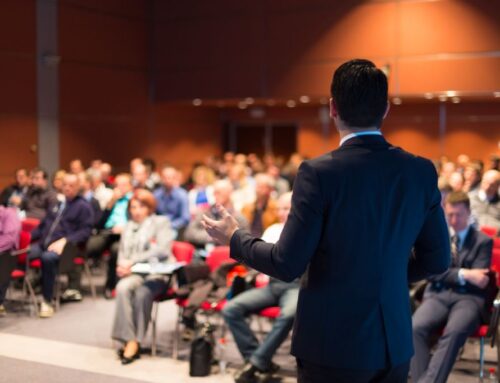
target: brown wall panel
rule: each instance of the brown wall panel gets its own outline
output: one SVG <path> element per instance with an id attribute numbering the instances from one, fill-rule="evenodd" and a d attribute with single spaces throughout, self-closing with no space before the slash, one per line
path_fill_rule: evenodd
<path id="1" fill-rule="evenodd" d="M 499 50 L 498 24 L 499 20 L 498 1 L 484 0 L 467 1 L 447 0 L 439 1 L 406 1 L 401 2 L 399 21 L 400 25 L 400 43 L 399 52 L 402 56 L 413 55 L 423 55 L 443 53 L 466 53 Z"/>
<path id="2" fill-rule="evenodd" d="M 0 3 L 0 56 L 8 52 L 12 54 L 33 56 L 36 48 L 35 31 L 36 26 L 35 21 L 36 12 L 35 7 L 35 0 L 2 0 Z"/>
<path id="3" fill-rule="evenodd" d="M 144 19 L 132 19 L 98 11 L 73 6 L 62 3 L 59 8 L 59 39 L 60 53 L 64 61 L 88 63 L 127 68 L 135 68 L 146 69 L 148 56 L 147 33 L 146 23 Z"/>
<path id="4" fill-rule="evenodd" d="M 481 58 L 438 60 L 439 59 L 420 61 L 401 61 L 399 70 L 400 76 L 400 88 L 403 93 L 410 93 L 410 94 L 450 90 L 461 91 L 467 93 L 488 92 L 492 97 L 492 92 L 500 89 L 500 57 L 494 58 Z"/>

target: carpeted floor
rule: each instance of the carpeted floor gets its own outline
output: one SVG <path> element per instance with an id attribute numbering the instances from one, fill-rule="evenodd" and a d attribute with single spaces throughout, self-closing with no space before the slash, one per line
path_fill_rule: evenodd
<path id="1" fill-rule="evenodd" d="M 111 326 L 114 310 L 114 301 L 109 301 L 99 298 L 94 301 L 87 294 L 83 302 L 64 304 L 52 319 L 41 319 L 30 317 L 25 308 L 14 302 L 7 302 L 8 315 L 0 320 L 0 383 L 5 382 L 55 383 L 64 382 L 80 383 L 121 382 L 126 383 L 167 382 L 178 383 L 191 382 L 208 383 L 212 382 L 223 383 L 234 381 L 231 376 L 235 369 L 243 364 L 230 334 L 223 354 L 228 363 L 227 373 L 223 375 L 217 373 L 205 378 L 189 378 L 189 344 L 182 342 L 178 361 L 172 359 L 173 335 L 177 310 L 174 302 L 164 302 L 160 304 L 158 326 L 158 355 L 154 359 L 147 352 L 142 355 L 141 359 L 128 366 L 122 366 L 116 356 L 110 336 Z M 457 363 L 449 382 L 456 383 L 468 383 L 477 382 L 479 347 L 477 343 L 468 343 L 461 359 Z M 287 383 L 295 382 L 295 360 L 289 355 L 290 345 L 290 338 L 281 347 L 274 359 L 282 368 L 276 381 Z M 487 368 L 496 365 L 496 350 L 486 347 Z M 102 280 L 102 275 L 95 275 L 98 285 Z M 151 336 L 144 346 L 147 350 L 150 345 Z M 19 293 L 14 291 L 13 298 Z"/>

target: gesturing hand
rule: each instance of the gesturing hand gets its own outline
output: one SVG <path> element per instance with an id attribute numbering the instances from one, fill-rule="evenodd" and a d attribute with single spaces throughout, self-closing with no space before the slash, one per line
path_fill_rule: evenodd
<path id="1" fill-rule="evenodd" d="M 216 242 L 221 245 L 228 245 L 232 236 L 236 230 L 240 229 L 235 218 L 229 214 L 227 210 L 221 205 L 217 204 L 216 207 L 222 218 L 221 220 L 215 220 L 208 217 L 204 214 L 202 218 L 202 223 L 204 227 L 207 232 L 214 240 Z"/>

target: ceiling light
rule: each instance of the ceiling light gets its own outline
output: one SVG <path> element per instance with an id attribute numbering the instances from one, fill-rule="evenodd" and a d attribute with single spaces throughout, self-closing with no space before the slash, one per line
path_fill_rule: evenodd
<path id="1" fill-rule="evenodd" d="M 401 105 L 402 103 L 402 99 L 399 97 L 395 97 L 392 99 L 392 103 L 396 105 Z"/>
<path id="2" fill-rule="evenodd" d="M 434 97 L 433 93 L 428 92 L 424 94 L 424 98 L 429 100 L 434 98 Z"/>
<path id="3" fill-rule="evenodd" d="M 455 97 L 452 98 L 452 103 L 456 104 L 461 102 L 461 99 L 460 98 L 455 96 Z"/>
<path id="4" fill-rule="evenodd" d="M 249 105 L 253 104 L 255 102 L 254 98 L 250 97 L 248 97 L 244 99 L 244 102 Z"/>
<path id="5" fill-rule="evenodd" d="M 443 94 L 442 94 L 438 96 L 440 102 L 445 102 L 447 99 L 447 95 Z"/>
<path id="6" fill-rule="evenodd" d="M 247 109 L 248 105 L 246 102 L 242 101 L 241 100 L 238 104 L 238 108 L 241 109 Z"/>
<path id="7" fill-rule="evenodd" d="M 302 103 L 309 103 L 310 101 L 310 97 L 306 95 L 304 95 L 300 97 L 299 100 Z"/>
<path id="8" fill-rule="evenodd" d="M 457 94 L 457 92 L 455 91 L 447 91 L 446 94 L 448 97 L 455 97 Z"/>
<path id="9" fill-rule="evenodd" d="M 294 100 L 288 100 L 286 103 L 287 107 L 292 108 L 294 108 L 296 105 L 296 101 Z"/>
<path id="10" fill-rule="evenodd" d="M 494 97 L 496 98 L 500 98 L 500 91 L 497 91 L 493 92 Z"/>
<path id="11" fill-rule="evenodd" d="M 202 100 L 200 98 L 197 98 L 193 99 L 192 103 L 194 106 L 198 106 L 202 105 Z"/>

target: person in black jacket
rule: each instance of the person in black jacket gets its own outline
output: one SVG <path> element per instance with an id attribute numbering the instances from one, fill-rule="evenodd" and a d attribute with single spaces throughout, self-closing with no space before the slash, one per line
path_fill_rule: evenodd
<path id="1" fill-rule="evenodd" d="M 302 275 L 292 343 L 292 353 L 298 360 L 298 382 L 406 382 L 411 358 L 413 354 L 411 317 L 408 282 L 444 272 L 449 267 L 450 249 L 447 226 L 442 209 L 435 168 L 430 161 L 393 146 L 385 140 L 380 130 L 382 122 L 389 110 L 386 75 L 368 60 L 352 60 L 343 64 L 335 71 L 331 89 L 330 113 L 340 134 L 340 147 L 320 157 L 302 162 L 293 186 L 292 210 L 277 244 L 268 244 L 238 228 L 236 221 L 221 207 L 222 220 L 216 221 L 205 216 L 204 223 L 208 233 L 220 243 L 230 244 L 231 257 L 253 268 L 284 281 L 290 281 Z"/>
<path id="2" fill-rule="evenodd" d="M 452 192 L 446 197 L 445 210 L 450 228 L 451 236 L 452 264 L 449 270 L 438 276 L 432 277 L 424 293 L 424 300 L 413 316 L 413 336 L 415 348 L 415 354 L 411 364 L 412 381 L 422 383 L 435 383 L 446 382 L 460 349 L 464 344 L 468 336 L 472 334 L 481 323 L 481 316 L 487 293 L 488 277 L 493 240 L 470 225 L 470 200 L 465 192 Z M 429 341 L 432 335 L 436 335 L 443 327 L 444 331 L 438 341 L 437 346 L 431 358 Z"/>
<path id="3" fill-rule="evenodd" d="M 60 257 L 68 246 L 73 246 L 85 243 L 90 236 L 93 224 L 93 212 L 88 202 L 79 195 L 80 189 L 78 176 L 73 174 L 66 174 L 63 183 L 63 193 L 66 201 L 60 203 L 50 210 L 40 224 L 32 233 L 32 242 L 36 242 L 31 247 L 29 259 L 40 258 L 42 266 L 42 292 L 44 300 L 40 308 L 40 317 L 45 318 L 51 317 L 54 312 L 51 302 L 53 297 L 54 287 Z"/>
<path id="4" fill-rule="evenodd" d="M 4 206 L 12 206 L 19 207 L 22 201 L 28 190 L 30 181 L 28 174 L 27 168 L 20 168 L 15 171 L 16 182 L 8 187 L 4 189 L 0 195 L 0 204 Z"/>

